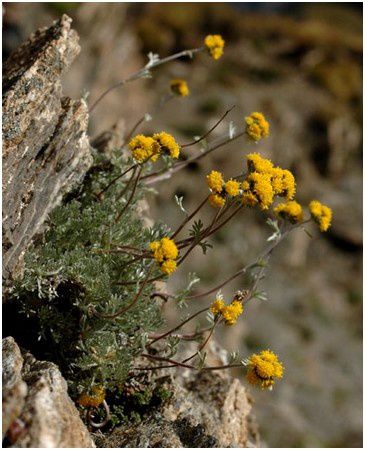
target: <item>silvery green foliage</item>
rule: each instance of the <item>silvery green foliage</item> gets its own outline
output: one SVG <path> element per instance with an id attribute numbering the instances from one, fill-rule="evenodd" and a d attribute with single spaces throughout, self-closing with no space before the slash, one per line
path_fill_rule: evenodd
<path id="1" fill-rule="evenodd" d="M 143 350 L 146 340 L 146 334 L 157 329 L 161 324 L 160 312 L 155 301 L 150 299 L 152 285 L 147 285 L 135 307 L 113 320 L 96 317 L 92 310 L 110 314 L 129 304 L 135 296 L 138 284 L 122 286 L 116 283 L 142 280 L 150 260 L 128 265 L 132 257 L 124 253 L 102 253 L 103 249 L 109 251 L 113 244 L 130 245 L 140 248 L 148 248 L 149 242 L 164 235 L 166 228 L 161 225 L 148 229 L 144 228 L 140 219 L 134 212 L 136 202 L 145 194 L 141 188 L 132 206 L 124 213 L 119 221 L 115 223 L 116 213 L 125 205 L 127 193 L 120 199 L 118 194 L 124 187 L 124 179 L 116 183 L 106 192 L 102 201 L 98 201 L 94 194 L 99 191 L 129 165 L 116 155 L 110 162 L 97 156 L 95 165 L 87 177 L 82 191 L 71 196 L 49 216 L 47 233 L 26 253 L 24 278 L 17 281 L 13 294 L 19 301 L 24 314 L 30 319 L 36 317 L 39 322 L 39 335 L 40 343 L 48 344 L 48 358 L 59 364 L 74 396 L 88 389 L 94 384 L 104 383 L 110 389 L 124 382 L 134 358 Z M 151 275 L 157 275 L 157 268 Z"/>

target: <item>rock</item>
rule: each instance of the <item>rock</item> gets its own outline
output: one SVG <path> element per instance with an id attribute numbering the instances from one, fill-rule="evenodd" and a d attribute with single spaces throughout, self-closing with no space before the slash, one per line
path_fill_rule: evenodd
<path id="1" fill-rule="evenodd" d="M 220 447 L 257 447 L 260 443 L 254 420 L 251 413 L 251 401 L 244 387 L 238 379 L 234 378 L 226 371 L 207 371 L 199 373 L 179 368 L 181 369 L 161 370 L 158 376 L 162 381 L 164 390 L 172 393 L 172 397 L 155 411 L 151 411 L 143 416 L 141 423 L 124 425 L 117 428 L 109 435 L 96 434 L 96 442 L 98 447 L 128 447 L 166 448 L 189 447 L 193 448 Z M 208 355 L 208 364 L 222 364 L 221 350 L 211 344 Z"/>
<path id="2" fill-rule="evenodd" d="M 72 188 L 80 181 L 92 162 L 88 138 L 86 133 L 88 124 L 88 113 L 85 101 L 63 98 L 60 78 L 80 51 L 77 33 L 71 29 L 71 19 L 65 15 L 48 28 L 39 30 L 35 33 L 8 58 L 4 65 L 3 78 L 3 241 L 4 245 L 3 274 L 6 281 L 21 273 L 21 263 L 23 255 L 35 234 L 39 232 L 47 216 L 60 200 L 63 194 Z"/>
<path id="3" fill-rule="evenodd" d="M 67 393 L 67 385 L 56 365 L 46 361 L 38 361 L 29 353 L 21 354 L 20 350 L 12 337 L 7 337 L 3 342 L 3 435 L 6 435 L 8 444 L 17 448 L 35 447 L 40 448 L 44 447 L 48 448 L 79 447 L 84 448 L 95 447 L 87 429 L 80 418 L 78 411 Z"/>

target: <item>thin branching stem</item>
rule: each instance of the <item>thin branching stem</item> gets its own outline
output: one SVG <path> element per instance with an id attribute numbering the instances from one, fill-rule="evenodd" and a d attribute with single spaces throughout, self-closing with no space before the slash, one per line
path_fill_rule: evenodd
<path id="1" fill-rule="evenodd" d="M 186 148 L 193 145 L 197 144 L 202 141 L 210 134 L 215 130 L 224 119 L 235 107 L 235 105 L 234 105 L 229 109 L 228 109 L 213 127 L 208 130 L 205 134 L 198 139 L 190 143 L 181 145 L 181 148 Z"/>
<path id="2" fill-rule="evenodd" d="M 174 239 L 180 232 L 184 227 L 199 211 L 207 202 L 209 198 L 209 196 L 207 196 L 192 213 L 187 217 L 184 220 L 181 224 L 176 230 L 171 237 L 171 239 Z"/>
<path id="3" fill-rule="evenodd" d="M 89 109 L 89 115 L 96 107 L 111 91 L 128 83 L 149 75 L 151 69 L 176 59 L 186 56 L 192 57 L 194 53 L 200 52 L 204 50 L 202 46 L 201 48 L 197 48 L 183 51 L 172 55 L 168 57 L 164 58 L 148 64 L 141 69 L 135 73 L 111 86 L 99 96 Z"/>
<path id="4" fill-rule="evenodd" d="M 115 223 L 117 223 L 120 219 L 131 203 L 134 197 L 137 187 L 143 168 L 142 164 L 139 169 L 133 186 L 132 191 L 128 200 L 124 207 L 122 209 L 117 215 L 115 219 Z"/>
<path id="5" fill-rule="evenodd" d="M 229 143 L 234 141 L 245 134 L 245 130 L 236 135 L 231 138 L 225 139 L 221 142 L 219 142 L 211 147 L 208 147 L 206 151 L 202 153 L 195 156 L 191 157 L 184 161 L 177 162 L 174 166 L 168 169 L 167 168 L 163 168 L 157 171 L 144 176 L 142 178 L 145 182 L 146 185 L 150 185 L 162 180 L 169 179 L 172 175 L 181 170 L 191 163 L 196 162 L 209 154 L 214 151 Z"/>
<path id="6" fill-rule="evenodd" d="M 133 169 L 137 168 L 138 164 L 137 162 L 136 164 L 134 164 L 119 175 L 111 181 L 108 185 L 95 195 L 100 200 L 102 196 L 113 184 L 119 180 Z M 134 174 L 133 174 L 131 178 L 133 178 Z"/>
<path id="7" fill-rule="evenodd" d="M 178 325 L 159 336 L 154 339 L 149 343 L 148 343 L 146 347 L 148 347 L 160 340 L 168 336 L 176 331 L 196 317 L 202 313 L 203 313 L 209 310 L 209 306 L 200 310 L 179 324 Z"/>
<path id="8" fill-rule="evenodd" d="M 148 281 L 148 279 L 152 269 L 152 264 L 151 264 L 148 270 L 145 278 L 141 285 L 132 302 L 125 307 L 124 307 L 120 309 L 116 312 L 112 314 L 108 314 L 100 313 L 95 310 L 93 311 L 96 316 L 100 318 L 113 319 L 123 314 L 129 310 L 136 304 L 142 293 Z"/>

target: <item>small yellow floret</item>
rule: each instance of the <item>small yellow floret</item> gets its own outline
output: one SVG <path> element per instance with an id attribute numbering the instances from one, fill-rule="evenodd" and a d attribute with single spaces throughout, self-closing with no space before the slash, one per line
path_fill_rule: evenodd
<path id="1" fill-rule="evenodd" d="M 91 394 L 83 393 L 78 397 L 77 401 L 81 406 L 88 407 L 98 407 L 105 399 L 105 391 L 103 387 L 101 386 L 95 386 L 91 389 L 92 393 Z"/>
<path id="2" fill-rule="evenodd" d="M 260 154 L 256 153 L 251 153 L 246 156 L 248 170 L 251 172 L 255 172 L 264 173 L 271 172 L 272 168 L 273 170 L 273 165 L 271 161 L 262 157 Z"/>
<path id="3" fill-rule="evenodd" d="M 173 136 L 165 132 L 159 132 L 161 133 L 156 133 L 152 136 L 156 143 L 157 142 L 160 148 L 160 151 L 176 159 L 179 157 L 180 152 L 180 148 Z"/>
<path id="4" fill-rule="evenodd" d="M 256 199 L 261 209 L 264 210 L 268 209 L 272 205 L 274 195 L 273 190 L 271 184 L 271 180 L 270 175 L 256 172 L 248 174 L 247 181 L 250 187 L 250 191 Z M 244 202 L 247 201 L 247 194 L 245 191 L 244 196 Z"/>
<path id="5" fill-rule="evenodd" d="M 254 112 L 250 116 L 245 117 L 246 125 L 246 132 L 251 139 L 255 141 L 259 141 L 259 140 L 268 136 L 269 134 L 269 124 L 262 113 L 258 112 Z"/>
<path id="6" fill-rule="evenodd" d="M 243 307 L 241 302 L 237 300 L 234 300 L 231 304 L 224 307 L 221 312 L 227 326 L 228 325 L 234 325 L 237 321 L 238 317 L 243 313 Z"/>
<path id="7" fill-rule="evenodd" d="M 289 201 L 287 202 L 278 204 L 274 209 L 274 213 L 278 216 L 289 221 L 294 224 L 297 223 L 302 222 L 303 218 L 303 213 L 301 205 L 295 201 Z"/>
<path id="8" fill-rule="evenodd" d="M 182 79 L 175 79 L 170 81 L 170 88 L 173 93 L 179 96 L 180 96 L 184 97 L 189 95 L 189 89 L 186 81 Z"/>
<path id="9" fill-rule="evenodd" d="M 217 298 L 212 304 L 210 307 L 210 310 L 215 316 L 219 314 L 223 309 L 226 306 L 224 300 L 221 298 Z"/>
<path id="10" fill-rule="evenodd" d="M 153 138 L 142 135 L 138 135 L 131 139 L 128 145 L 131 152 L 135 160 L 140 163 L 145 161 L 149 159 L 152 161 L 156 161 L 159 156 L 160 147 Z"/>
<path id="11" fill-rule="evenodd" d="M 324 232 L 328 230 L 331 224 L 332 218 L 332 210 L 327 206 L 320 203 L 319 201 L 314 200 L 310 202 L 309 207 L 310 212 L 313 219 L 318 225 L 321 232 Z"/>
<path id="12" fill-rule="evenodd" d="M 173 260 L 177 258 L 178 254 L 178 250 L 174 241 L 166 237 L 159 241 L 155 241 L 150 243 L 150 248 L 153 253 L 153 257 L 157 262 L 161 263 L 166 260 Z"/>
<path id="13" fill-rule="evenodd" d="M 215 193 L 221 193 L 223 189 L 224 184 L 224 180 L 221 172 L 216 171 L 212 170 L 211 173 L 206 176 L 207 183 L 210 189 Z"/>
<path id="14" fill-rule="evenodd" d="M 218 60 L 223 54 L 223 50 L 225 43 L 221 35 L 209 35 L 205 37 L 204 43 L 210 54 L 213 58 L 213 59 Z"/>
<path id="15" fill-rule="evenodd" d="M 234 197 L 240 194 L 240 184 L 238 181 L 234 180 L 229 180 L 225 183 L 224 188 L 226 193 L 230 196 Z"/>
<path id="16" fill-rule="evenodd" d="M 177 264 L 175 260 L 168 259 L 162 263 L 160 267 L 162 272 L 168 275 L 172 274 L 176 269 L 177 268 Z"/>
<path id="17" fill-rule="evenodd" d="M 282 378 L 284 369 L 282 363 L 278 359 L 277 355 L 269 350 L 265 350 L 258 354 L 254 354 L 249 358 L 248 363 L 248 368 L 246 377 L 249 383 L 259 386 L 263 389 L 266 388 L 271 388 L 275 382 L 275 379 L 279 379 Z"/>
<path id="18" fill-rule="evenodd" d="M 210 205 L 216 208 L 219 208 L 224 206 L 226 201 L 223 197 L 217 194 L 211 194 L 209 197 L 209 201 Z"/>

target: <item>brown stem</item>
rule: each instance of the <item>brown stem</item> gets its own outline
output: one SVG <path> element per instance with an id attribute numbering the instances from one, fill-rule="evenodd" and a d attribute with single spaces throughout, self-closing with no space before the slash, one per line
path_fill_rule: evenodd
<path id="1" fill-rule="evenodd" d="M 142 172 L 143 167 L 142 165 L 139 169 L 131 194 L 127 202 L 120 212 L 117 215 L 115 219 L 115 223 L 117 223 L 120 219 L 123 214 L 132 202 L 134 195 L 136 191 L 137 186 Z"/>
<path id="2" fill-rule="evenodd" d="M 116 282 L 115 284 L 124 286 L 133 285 L 138 283 L 138 279 L 137 281 L 120 282 Z M 150 279 L 149 279 L 147 283 L 151 283 L 155 281 L 157 281 L 161 279 L 166 275 L 162 274 Z"/>
<path id="3" fill-rule="evenodd" d="M 184 227 L 197 213 L 205 204 L 208 201 L 209 197 L 208 195 L 199 206 L 187 217 L 185 219 L 182 223 L 173 234 L 170 239 L 174 239 Z"/>
<path id="4" fill-rule="evenodd" d="M 137 167 L 135 167 L 131 176 L 126 184 L 126 185 L 118 196 L 116 200 L 117 201 L 119 201 L 128 190 L 129 189 L 132 182 L 134 178 L 135 174 L 137 170 Z"/>
<path id="5" fill-rule="evenodd" d="M 232 138 L 219 143 L 213 146 L 213 147 L 198 155 L 187 159 L 186 161 L 181 161 L 175 164 L 172 168 L 168 169 L 164 168 L 160 170 L 144 176 L 142 178 L 143 180 L 147 179 L 149 180 L 145 182 L 146 186 L 154 183 L 171 177 L 175 173 L 185 168 L 189 164 L 197 161 L 230 142 L 232 142 L 245 134 L 245 131 L 243 131 L 238 134 Z"/>
<path id="6" fill-rule="evenodd" d="M 99 199 L 101 198 L 102 194 L 103 194 L 117 181 L 129 172 L 134 169 L 138 166 L 138 164 L 134 164 L 119 175 L 115 178 L 102 190 L 99 193 L 95 194 L 98 198 Z M 134 176 L 130 177 L 133 178 L 133 177 Z"/>
<path id="7" fill-rule="evenodd" d="M 141 294 L 147 283 L 149 275 L 150 275 L 152 268 L 152 264 L 151 264 L 145 278 L 133 300 L 129 305 L 120 309 L 116 312 L 112 314 L 106 314 L 100 313 L 95 310 L 93 312 L 96 316 L 100 318 L 113 319 L 123 314 L 132 308 L 137 302 Z"/>
<path id="8" fill-rule="evenodd" d="M 210 331 L 205 341 L 200 345 L 198 349 L 194 354 L 187 358 L 182 361 L 184 363 L 185 363 L 196 357 L 204 348 L 207 344 L 212 336 L 213 333 L 218 321 L 216 321 Z"/>
<path id="9" fill-rule="evenodd" d="M 207 307 L 201 310 L 200 310 L 179 324 L 173 328 L 154 339 L 149 343 L 145 346 L 147 347 L 151 346 L 151 345 L 160 340 L 164 338 L 180 328 L 193 319 L 202 313 L 208 311 L 210 307 Z"/>
<path id="10" fill-rule="evenodd" d="M 181 148 L 185 148 L 196 144 L 200 142 L 206 138 L 210 133 L 212 133 L 230 112 L 231 111 L 235 108 L 235 105 L 233 105 L 230 109 L 226 111 L 223 115 L 213 127 L 201 137 L 197 140 L 187 144 L 181 145 Z"/>
<path id="11" fill-rule="evenodd" d="M 149 66 L 147 65 L 138 71 L 127 78 L 113 85 L 103 92 L 92 105 L 89 109 L 89 116 L 100 102 L 101 102 L 103 98 L 113 90 L 129 82 L 136 80 L 140 78 L 147 72 L 151 69 L 165 63 L 179 58 L 183 56 L 188 56 L 192 57 L 194 53 L 204 50 L 203 46 L 202 48 L 198 48 L 189 50 L 185 50 L 155 62 L 154 64 Z"/>
<path id="12" fill-rule="evenodd" d="M 176 361 L 168 358 L 156 356 L 155 355 L 143 354 L 139 355 L 143 357 L 144 357 L 158 361 L 173 363 L 176 366 L 188 368 L 193 369 L 195 369 L 195 367 L 190 365 L 185 364 L 181 362 Z"/>

